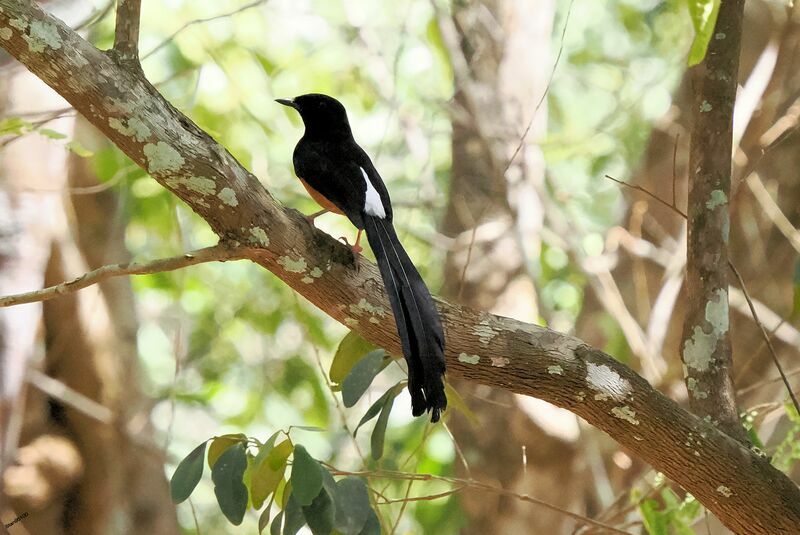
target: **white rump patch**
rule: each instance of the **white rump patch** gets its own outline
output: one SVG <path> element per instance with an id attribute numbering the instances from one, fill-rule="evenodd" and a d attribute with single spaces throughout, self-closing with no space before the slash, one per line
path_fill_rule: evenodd
<path id="1" fill-rule="evenodd" d="M 361 166 L 360 169 L 366 183 L 366 191 L 364 208 L 364 212 L 369 215 L 375 216 L 383 219 L 387 216 L 379 194 L 371 182 L 365 170 Z"/>

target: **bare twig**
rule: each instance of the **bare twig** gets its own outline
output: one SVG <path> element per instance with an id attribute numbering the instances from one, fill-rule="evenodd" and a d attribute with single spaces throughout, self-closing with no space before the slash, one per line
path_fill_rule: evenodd
<path id="1" fill-rule="evenodd" d="M 763 325 L 759 320 L 756 310 L 744 284 L 744 282 L 739 272 L 734 265 L 729 262 L 730 267 L 737 279 L 740 285 L 745 298 L 746 299 L 752 315 L 766 343 L 773 361 L 787 390 L 796 410 L 800 413 L 800 403 L 792 389 L 787 376 L 783 369 L 771 340 Z"/>
<path id="2" fill-rule="evenodd" d="M 209 17 L 196 19 L 186 22 L 180 27 L 157 45 L 151 50 L 142 56 L 142 60 L 147 59 L 173 40 L 181 33 L 188 28 L 195 25 L 209 22 L 229 17 L 265 3 L 269 0 L 255 0 L 255 1 L 230 11 Z"/>
<path id="3" fill-rule="evenodd" d="M 157 273 L 176 270 L 182 268 L 208 262 L 234 260 L 246 258 L 247 254 L 251 249 L 247 247 L 224 244 L 198 250 L 173 257 L 160 259 L 145 263 L 131 263 L 107 265 L 88 272 L 72 280 L 42 289 L 24 293 L 0 297 L 0 307 L 5 307 L 48 300 L 80 290 L 113 277 L 132 275 L 140 275 Z"/>
<path id="4" fill-rule="evenodd" d="M 92 419 L 104 424 L 112 424 L 114 417 L 113 412 L 108 408 L 94 400 L 71 388 L 62 382 L 34 369 L 29 369 L 27 373 L 29 382 L 38 389 L 49 396 L 69 406 Z"/>
<path id="5" fill-rule="evenodd" d="M 533 125 L 538 111 L 544 102 L 551 86 L 563 52 L 566 32 L 568 27 L 570 18 L 572 11 L 574 0 L 570 0 L 561 34 L 559 48 L 547 83 L 545 89 L 535 107 L 530 120 L 520 139 L 518 144 L 508 161 L 505 168 L 504 173 L 507 172 L 524 145 L 525 140 Z"/>
<path id="6" fill-rule="evenodd" d="M 749 188 L 765 213 L 798 253 L 800 253 L 800 233 L 786 216 L 767 190 L 757 173 L 753 172 L 747 177 L 746 182 Z"/>
<path id="7" fill-rule="evenodd" d="M 138 63 L 138 48 L 141 4 L 141 0 L 118 0 L 117 5 L 116 17 L 115 36 L 113 48 L 119 56 L 119 59 L 125 62 L 134 62 Z"/>
<path id="8" fill-rule="evenodd" d="M 641 192 L 645 194 L 676 213 L 686 220 L 688 216 L 674 204 L 671 204 L 644 188 L 640 186 L 628 183 L 617 179 L 609 175 L 605 175 L 605 178 L 624 186 Z"/>
<path id="9" fill-rule="evenodd" d="M 385 470 L 352 472 L 340 470 L 323 462 L 334 475 L 353 476 L 377 479 L 389 479 L 419 481 L 439 481 L 459 486 L 455 489 L 445 493 L 417 498 L 391 500 L 387 499 L 387 503 L 391 503 L 403 501 L 413 501 L 434 499 L 446 496 L 465 489 L 473 489 L 491 492 L 541 506 L 569 517 L 580 523 L 602 528 L 610 532 L 625 535 L 631 535 L 630 533 L 619 529 L 615 527 L 572 512 L 526 494 L 521 494 L 493 485 L 472 479 L 468 479 L 427 474 L 409 473 Z"/>

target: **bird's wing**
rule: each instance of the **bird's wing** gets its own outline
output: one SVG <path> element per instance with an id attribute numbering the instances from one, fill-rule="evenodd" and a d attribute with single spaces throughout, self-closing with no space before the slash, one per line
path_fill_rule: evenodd
<path id="1" fill-rule="evenodd" d="M 347 158 L 340 154 L 336 155 L 331 155 L 324 145 L 300 142 L 295 150 L 294 159 L 295 172 L 300 179 L 344 213 L 358 228 L 363 228 L 363 220 L 361 215 L 366 197 L 366 186 L 358 165 L 351 158 Z"/>

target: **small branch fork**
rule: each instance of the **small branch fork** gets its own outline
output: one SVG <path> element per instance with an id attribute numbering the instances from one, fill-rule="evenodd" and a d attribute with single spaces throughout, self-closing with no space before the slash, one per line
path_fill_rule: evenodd
<path id="1" fill-rule="evenodd" d="M 222 243 L 215 246 L 197 250 L 177 256 L 160 259 L 144 263 L 132 263 L 106 265 L 86 273 L 72 280 L 39 290 L 14 295 L 0 296 L 0 308 L 5 307 L 49 300 L 64 295 L 72 293 L 114 277 L 133 275 L 143 275 L 171 271 L 203 263 L 245 259 L 253 250 L 247 247 Z"/>
<path id="2" fill-rule="evenodd" d="M 113 49 L 117 54 L 119 59 L 124 63 L 130 63 L 139 64 L 139 55 L 138 48 L 140 21 L 141 0 L 118 0 L 116 14 L 115 36 Z"/>

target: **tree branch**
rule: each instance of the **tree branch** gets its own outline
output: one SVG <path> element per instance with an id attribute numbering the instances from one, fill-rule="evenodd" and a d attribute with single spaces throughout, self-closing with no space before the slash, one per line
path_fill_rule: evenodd
<path id="1" fill-rule="evenodd" d="M 399 353 L 399 342 L 378 271 L 374 265 L 308 224 L 298 212 L 283 208 L 247 170 L 200 128 L 169 104 L 139 73 L 124 69 L 34 3 L 20 0 L 0 0 L 0 44 L 67 100 L 135 162 L 199 213 L 222 239 L 237 241 L 257 248 L 248 257 L 265 267 L 326 313 L 388 351 Z M 438 302 L 448 339 L 447 362 L 449 375 L 537 397 L 574 412 L 616 439 L 619 443 L 693 494 L 733 531 L 750 534 L 795 533 L 800 521 L 800 490 L 780 471 L 708 422 L 686 412 L 626 366 L 577 339 L 540 327 L 445 303 Z"/>
<path id="2" fill-rule="evenodd" d="M 129 263 L 106 265 L 86 273 L 72 280 L 39 290 L 14 295 L 0 296 L 0 308 L 34 302 L 44 301 L 68 294 L 101 282 L 110 278 L 129 275 L 143 275 L 171 271 L 190 266 L 215 261 L 239 260 L 245 258 L 252 250 L 251 248 L 224 244 L 198 250 L 178 256 L 156 260 L 142 264 L 133 262 Z"/>
<path id="3" fill-rule="evenodd" d="M 141 0 L 117 0 L 115 35 L 113 49 L 119 55 L 119 59 L 124 62 L 135 62 L 138 66 L 138 48 L 141 4 Z"/>
<path id="4" fill-rule="evenodd" d="M 744 0 L 725 0 L 721 5 L 712 39 L 709 44 L 705 60 L 696 68 L 693 79 L 694 93 L 693 111 L 694 123 L 690 152 L 690 179 L 687 210 L 688 228 L 686 284 L 687 308 L 683 331 L 682 354 L 685 371 L 685 379 L 692 411 L 699 416 L 708 417 L 733 437 L 746 442 L 746 434 L 739 420 L 732 377 L 733 363 L 729 329 L 728 281 L 728 242 L 730 223 L 729 205 L 732 163 L 733 110 L 736 94 Z"/>

